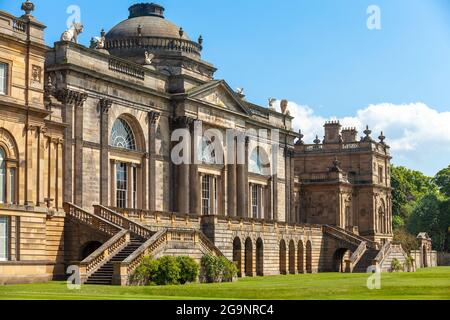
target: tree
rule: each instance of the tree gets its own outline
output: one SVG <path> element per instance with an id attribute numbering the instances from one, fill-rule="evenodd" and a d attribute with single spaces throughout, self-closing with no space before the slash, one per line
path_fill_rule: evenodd
<path id="1" fill-rule="evenodd" d="M 448 197 L 450 197 L 450 164 L 447 168 L 443 169 L 437 173 L 434 179 L 434 182 L 438 187 L 441 193 Z"/>

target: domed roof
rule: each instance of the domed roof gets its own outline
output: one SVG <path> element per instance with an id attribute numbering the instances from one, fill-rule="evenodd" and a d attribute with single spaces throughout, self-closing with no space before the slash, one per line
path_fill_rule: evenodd
<path id="1" fill-rule="evenodd" d="M 181 39 L 191 41 L 187 34 L 183 31 L 180 32 L 180 27 L 165 19 L 163 14 L 164 12 L 164 8 L 154 3 L 149 4 L 138 4 L 134 5 L 129 8 L 130 14 L 129 18 L 127 20 L 123 21 L 114 27 L 107 33 L 106 38 L 108 40 L 114 40 L 131 38 L 139 36 L 146 37 L 159 37 Z"/>

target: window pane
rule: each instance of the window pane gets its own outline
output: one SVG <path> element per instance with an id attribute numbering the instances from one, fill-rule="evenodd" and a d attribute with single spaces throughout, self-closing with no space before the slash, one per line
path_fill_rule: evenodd
<path id="1" fill-rule="evenodd" d="M 136 150 L 135 138 L 132 130 L 128 123 L 122 119 L 115 120 L 115 122 L 112 129 L 111 138 L 110 144 L 114 147 L 122 148 L 130 150 Z"/>
<path id="2" fill-rule="evenodd" d="M 0 203 L 5 203 L 6 201 L 6 169 L 5 154 L 4 150 L 0 148 Z"/>
<path id="3" fill-rule="evenodd" d="M 118 163 L 116 169 L 116 204 L 118 208 L 126 208 L 127 202 L 127 167 L 125 163 Z"/>
<path id="4" fill-rule="evenodd" d="M 7 87 L 8 69 L 8 65 L 3 63 L 0 63 L 0 94 L 1 94 L 5 95 L 7 92 Z"/>
<path id="5" fill-rule="evenodd" d="M 0 217 L 0 261 L 6 261 L 8 258 L 8 218 L 6 217 Z"/>
<path id="6" fill-rule="evenodd" d="M 211 176 L 207 175 L 203 177 L 202 182 L 202 211 L 203 215 L 209 215 L 210 213 L 210 184 Z"/>

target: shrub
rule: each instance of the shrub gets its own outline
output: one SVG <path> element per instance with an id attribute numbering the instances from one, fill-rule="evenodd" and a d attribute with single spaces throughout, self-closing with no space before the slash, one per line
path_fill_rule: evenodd
<path id="1" fill-rule="evenodd" d="M 189 282 L 193 282 L 197 281 L 197 278 L 199 274 L 199 266 L 197 262 L 193 259 L 189 257 L 185 256 L 179 256 L 181 257 L 177 257 L 177 262 L 180 268 L 180 276 L 179 281 L 182 285 Z"/>
<path id="2" fill-rule="evenodd" d="M 180 277 L 180 267 L 177 261 L 177 259 L 171 256 L 165 256 L 159 259 L 158 268 L 155 276 L 154 281 L 157 285 L 165 285 L 178 284 Z"/>
<path id="3" fill-rule="evenodd" d="M 408 272 L 413 272 L 414 270 L 414 259 L 410 256 L 408 255 L 406 259 L 405 265 Z"/>
<path id="4" fill-rule="evenodd" d="M 231 262 L 224 257 L 218 257 L 211 255 L 205 255 L 202 259 L 202 267 L 203 275 L 207 283 L 211 283 L 224 282 L 229 282 L 233 280 L 237 273 L 237 267 Z"/>
<path id="5" fill-rule="evenodd" d="M 394 272 L 398 272 L 403 270 L 403 266 L 402 265 L 398 259 L 394 258 L 391 263 L 391 271 Z"/>
<path id="6" fill-rule="evenodd" d="M 140 264 L 133 273 L 130 278 L 130 283 L 133 285 L 149 285 L 155 281 L 155 277 L 159 268 L 159 260 L 153 260 L 152 257 L 144 257 L 143 261 Z"/>

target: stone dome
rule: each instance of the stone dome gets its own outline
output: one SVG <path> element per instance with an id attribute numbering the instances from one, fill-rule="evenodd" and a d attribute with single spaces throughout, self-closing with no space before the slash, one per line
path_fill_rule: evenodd
<path id="1" fill-rule="evenodd" d="M 156 60 L 163 56 L 172 55 L 187 55 L 198 60 L 201 56 L 202 44 L 202 40 L 200 36 L 199 43 L 192 41 L 183 29 L 164 18 L 164 7 L 153 3 L 141 3 L 133 5 L 129 9 L 129 18 L 121 22 L 110 30 L 105 37 L 105 48 L 113 55 L 134 61 L 144 65 L 144 54 L 148 52 L 153 54 Z"/>
<path id="2" fill-rule="evenodd" d="M 137 4 L 129 7 L 130 15 L 128 19 L 119 23 L 108 32 L 106 36 L 106 40 L 117 40 L 135 37 L 140 35 L 143 37 L 161 37 L 178 39 L 191 40 L 184 31 L 180 38 L 180 27 L 169 21 L 164 18 L 164 8 L 156 4 L 150 3 L 152 4 Z"/>

